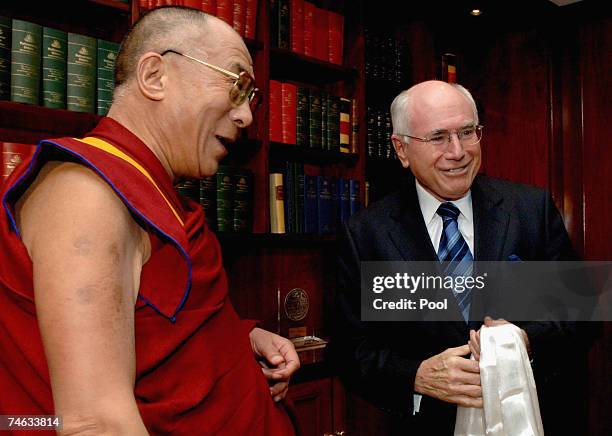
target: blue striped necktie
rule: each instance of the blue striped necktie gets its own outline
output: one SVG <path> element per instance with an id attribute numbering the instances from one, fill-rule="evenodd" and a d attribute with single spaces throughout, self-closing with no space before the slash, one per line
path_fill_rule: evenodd
<path id="1" fill-rule="evenodd" d="M 443 230 L 440 241 L 438 251 L 438 258 L 440 262 L 451 262 L 445 266 L 444 273 L 448 276 L 458 277 L 471 275 L 473 270 L 473 257 L 468 245 L 459 230 L 457 220 L 460 213 L 459 209 L 453 204 L 449 202 L 445 202 L 440 205 L 436 213 L 441 216 L 443 223 Z M 453 293 L 457 299 L 458 305 L 465 321 L 469 321 L 469 313 L 471 301 L 471 290 L 467 289 L 462 292 L 458 292 L 453 289 Z"/>

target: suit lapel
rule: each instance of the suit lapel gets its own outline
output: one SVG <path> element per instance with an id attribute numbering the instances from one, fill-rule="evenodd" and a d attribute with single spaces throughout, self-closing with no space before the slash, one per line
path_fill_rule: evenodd
<path id="1" fill-rule="evenodd" d="M 509 213 L 503 209 L 503 199 L 500 193 L 491 187 L 487 182 L 485 177 L 478 175 L 472 186 L 472 199 L 474 222 L 475 248 L 474 259 L 477 261 L 495 261 L 500 260 L 502 251 L 507 235 L 509 219 Z"/>

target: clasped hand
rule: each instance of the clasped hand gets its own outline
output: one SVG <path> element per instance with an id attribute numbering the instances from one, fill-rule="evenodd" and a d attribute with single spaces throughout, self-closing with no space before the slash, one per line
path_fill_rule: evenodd
<path id="1" fill-rule="evenodd" d="M 422 362 L 417 371 L 415 379 L 414 391 L 440 400 L 457 404 L 461 406 L 482 408 L 482 390 L 480 380 L 480 370 L 479 366 L 480 352 L 480 331 L 471 330 L 468 343 L 462 346 L 448 349 Z M 485 317 L 484 325 L 490 327 L 509 323 L 502 319 L 494 320 L 489 317 Z M 521 329 L 528 351 L 529 349 L 529 342 L 525 331 Z M 469 359 L 470 352 L 475 359 Z"/>
<path id="2" fill-rule="evenodd" d="M 263 372 L 270 384 L 270 392 L 273 398 L 277 402 L 285 398 L 288 391 L 290 377 L 299 369 L 300 365 L 299 359 L 292 342 L 286 338 L 256 327 L 249 333 L 249 337 L 253 351 L 259 362 L 262 367 Z"/>

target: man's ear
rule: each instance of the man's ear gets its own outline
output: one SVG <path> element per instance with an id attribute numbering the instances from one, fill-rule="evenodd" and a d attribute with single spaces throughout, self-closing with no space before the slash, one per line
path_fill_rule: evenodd
<path id="1" fill-rule="evenodd" d="M 147 52 L 139 59 L 137 67 L 136 76 L 139 89 L 142 94 L 149 99 L 158 101 L 163 99 L 165 95 L 167 80 L 166 72 L 168 67 L 164 64 L 162 56 L 157 53 L 151 52 Z"/>
<path id="2" fill-rule="evenodd" d="M 394 147 L 397 155 L 401 163 L 404 168 L 409 168 L 409 160 L 405 149 L 409 146 L 403 143 L 397 135 L 392 135 L 391 138 Z"/>

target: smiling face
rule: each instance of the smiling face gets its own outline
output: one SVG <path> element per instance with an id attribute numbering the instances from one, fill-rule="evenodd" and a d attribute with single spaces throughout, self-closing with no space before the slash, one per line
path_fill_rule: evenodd
<path id="1" fill-rule="evenodd" d="M 249 126 L 252 121 L 252 115 L 247 101 L 237 107 L 230 101 L 229 92 L 235 80 L 219 72 L 185 57 L 172 53 L 164 55 L 172 72 L 168 79 L 172 82 L 167 115 L 173 126 L 172 135 L 168 142 L 172 145 L 171 149 L 173 171 L 176 176 L 201 178 L 216 173 L 219 163 L 228 152 L 227 148 L 237 139 L 240 129 Z M 193 49 L 183 50 L 185 54 L 236 73 L 244 70 L 253 75 L 251 56 L 241 38 L 226 24 L 216 19 L 210 19 L 205 35 L 199 34 L 188 44 Z M 214 43 L 206 44 L 206 40 L 214 37 Z"/>
<path id="2" fill-rule="evenodd" d="M 399 159 L 405 168 L 409 167 L 420 184 L 440 201 L 455 200 L 464 196 L 469 190 L 481 164 L 481 154 L 480 143 L 464 146 L 460 144 L 457 136 L 453 133 L 451 143 L 435 147 L 431 143 L 394 135 L 393 140 Z M 411 136 L 428 137 L 439 131 L 454 131 L 463 127 L 477 124 L 472 106 L 466 97 L 453 87 L 442 82 L 426 82 L 414 88 L 409 110 L 412 114 L 409 127 Z"/>

